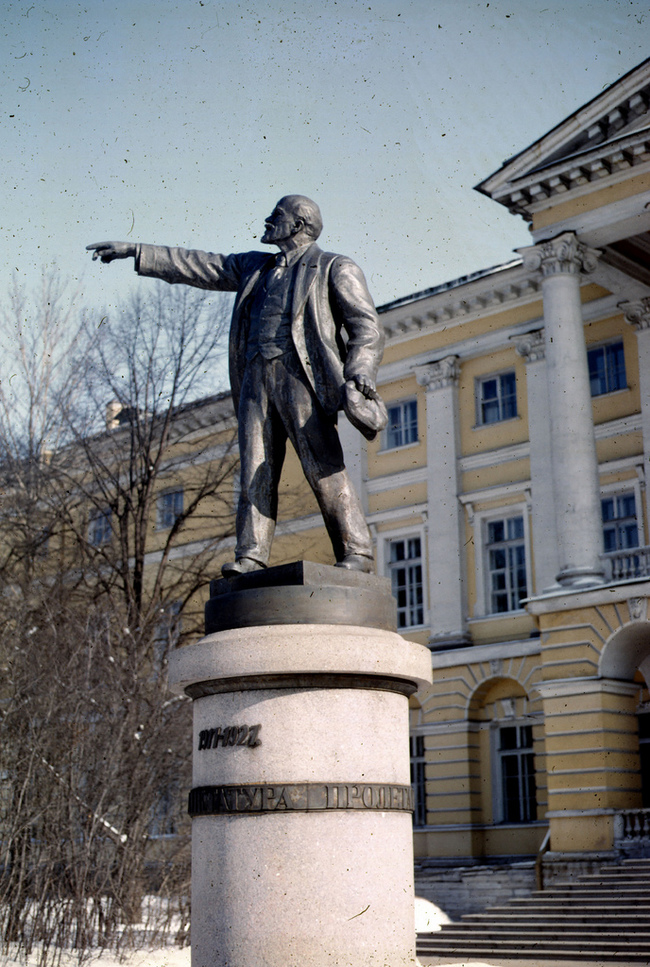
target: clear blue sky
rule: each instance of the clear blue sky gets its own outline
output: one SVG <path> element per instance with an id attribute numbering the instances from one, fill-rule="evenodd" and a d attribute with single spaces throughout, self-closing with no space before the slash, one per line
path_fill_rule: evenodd
<path id="1" fill-rule="evenodd" d="M 81 282 L 80 300 L 95 308 L 113 305 L 134 283 L 130 263 L 94 264 L 83 248 L 91 241 L 125 238 L 228 252 L 256 248 L 264 217 L 282 193 L 304 193 L 318 200 L 324 215 L 323 247 L 353 256 L 363 268 L 378 304 L 508 259 L 529 238 L 525 223 L 471 189 L 478 181 L 644 59 L 650 51 L 650 3 L 632 0 L 377 0 L 32 0 L 1 2 L 2 125 L 0 151 L 7 201 L 1 211 L 0 295 L 5 292 L 12 269 L 31 282 L 42 266 L 56 258 L 64 275 Z"/>

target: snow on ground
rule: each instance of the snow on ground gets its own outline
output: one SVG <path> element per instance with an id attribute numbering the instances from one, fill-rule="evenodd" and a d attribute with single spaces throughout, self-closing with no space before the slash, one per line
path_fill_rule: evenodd
<path id="1" fill-rule="evenodd" d="M 120 960 L 113 952 L 104 952 L 84 961 L 84 967 L 191 967 L 191 955 L 189 947 L 166 946 L 157 948 L 143 949 L 130 952 Z M 415 897 L 415 925 L 417 933 L 430 933 L 440 930 L 442 924 L 451 922 L 448 916 L 439 908 L 425 898 Z M 16 954 L 5 956 L 0 955 L 0 967 L 38 967 L 39 951 L 35 950 L 28 959 Z M 78 959 L 73 952 L 61 954 L 60 967 L 79 967 Z M 470 962 L 459 964 L 457 960 L 453 967 L 492 967 L 486 963 Z"/>
<path id="2" fill-rule="evenodd" d="M 415 896 L 415 927 L 416 933 L 430 933 L 439 931 L 442 924 L 446 924 L 451 922 L 450 918 L 438 907 L 431 902 L 421 897 Z"/>
<path id="3" fill-rule="evenodd" d="M 145 949 L 129 952 L 125 958 L 121 960 L 113 953 L 105 952 L 83 962 L 85 967 L 191 967 L 190 947 L 179 948 L 174 946 L 155 949 Z M 27 960 L 21 956 L 0 956 L 0 967 L 37 967 L 39 960 L 39 952 L 35 950 Z M 60 963 L 61 967 L 79 967 L 78 957 L 73 952 L 67 953 L 63 952 Z"/>
<path id="4" fill-rule="evenodd" d="M 165 947 L 157 949 L 142 950 L 131 953 L 122 961 L 118 960 L 114 955 L 107 953 L 85 962 L 85 967 L 190 967 L 190 948 Z M 38 956 L 36 952 L 27 960 L 0 956 L 0 967 L 35 967 L 38 963 Z M 61 967 L 78 967 L 78 961 L 75 956 L 63 954 L 61 960 Z M 457 960 L 451 967 L 491 967 L 491 965 L 481 962 L 468 962 L 460 964 Z"/>

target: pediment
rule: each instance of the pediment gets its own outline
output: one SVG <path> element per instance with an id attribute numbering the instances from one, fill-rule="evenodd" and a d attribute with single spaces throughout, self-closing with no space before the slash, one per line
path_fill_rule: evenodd
<path id="1" fill-rule="evenodd" d="M 623 167 L 632 167 L 650 160 L 650 58 L 585 105 L 523 151 L 504 162 L 501 168 L 475 188 L 511 209 L 528 217 L 530 206 L 546 197 L 601 179 Z"/>

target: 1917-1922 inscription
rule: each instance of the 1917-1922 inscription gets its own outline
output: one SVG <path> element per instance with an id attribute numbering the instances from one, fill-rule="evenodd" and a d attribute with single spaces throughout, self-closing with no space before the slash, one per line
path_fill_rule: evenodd
<path id="1" fill-rule="evenodd" d="M 220 727 L 199 731 L 198 751 L 209 749 L 226 748 L 238 746 L 244 746 L 250 748 L 255 748 L 262 744 L 259 735 L 261 724 L 251 726 L 246 725 L 236 726 Z"/>

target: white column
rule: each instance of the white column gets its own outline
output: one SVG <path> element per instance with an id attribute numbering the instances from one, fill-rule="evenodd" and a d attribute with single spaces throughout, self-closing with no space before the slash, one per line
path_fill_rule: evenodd
<path id="1" fill-rule="evenodd" d="M 586 351 L 580 294 L 580 276 L 596 267 L 597 253 L 578 242 L 574 233 L 567 232 L 554 239 L 520 251 L 529 266 L 541 268 L 544 312 L 555 514 L 560 566 L 557 580 L 562 586 L 577 587 L 591 586 L 602 582 L 602 531 L 599 482 Z"/>
<path id="2" fill-rule="evenodd" d="M 554 502 L 549 400 L 544 331 L 538 330 L 512 339 L 517 351 L 526 364 L 529 434 L 532 495 L 532 528 L 534 559 L 534 593 L 538 593 L 555 585 L 556 574 L 560 571 Z"/>
<path id="3" fill-rule="evenodd" d="M 428 576 L 430 616 L 432 635 L 429 647 L 444 649 L 469 643 L 466 622 L 465 583 L 462 558 L 462 509 L 459 502 L 458 459 L 459 455 L 458 390 L 459 363 L 457 356 L 449 356 L 439 361 L 416 367 L 415 372 L 418 383 L 426 388 L 428 522 Z"/>
<path id="4" fill-rule="evenodd" d="M 644 298 L 640 300 L 621 303 L 619 307 L 624 313 L 625 319 L 637 332 L 638 361 L 641 403 L 642 429 L 644 454 L 644 477 L 642 484 L 646 483 L 645 475 L 650 464 L 650 298 Z M 650 522 L 650 489 L 646 485 L 645 490 L 646 509 L 646 520 Z"/>

